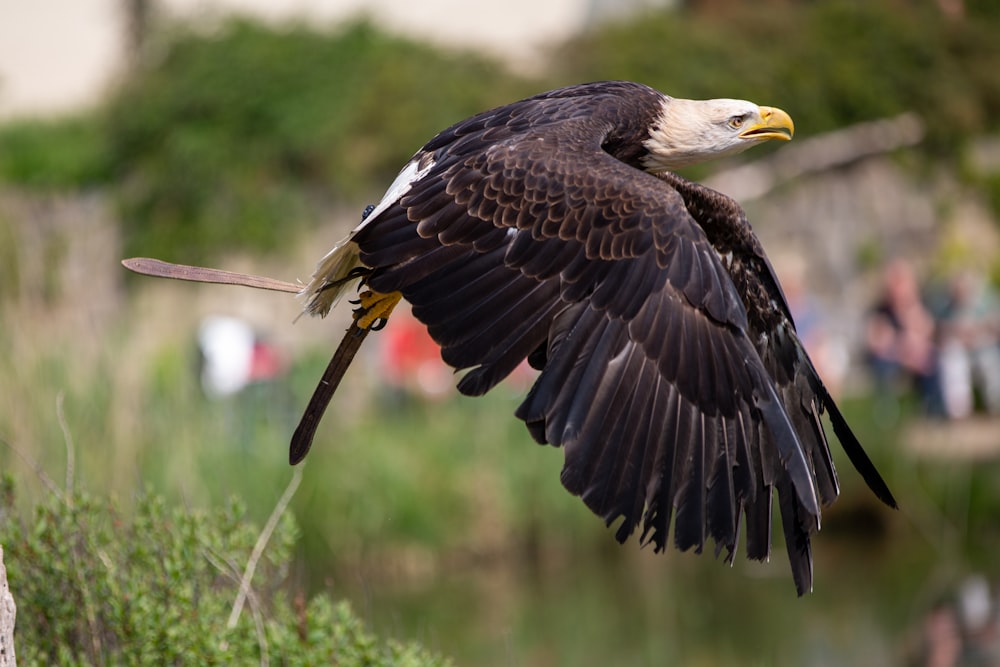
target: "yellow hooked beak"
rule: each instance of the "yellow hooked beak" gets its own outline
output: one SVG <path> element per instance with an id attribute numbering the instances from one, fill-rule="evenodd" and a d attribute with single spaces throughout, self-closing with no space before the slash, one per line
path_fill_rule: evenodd
<path id="1" fill-rule="evenodd" d="M 774 107 L 761 106 L 760 111 L 760 121 L 747 126 L 739 135 L 742 139 L 752 139 L 758 141 L 774 139 L 785 140 L 791 140 L 794 133 L 794 124 L 790 116 L 784 110 Z"/>

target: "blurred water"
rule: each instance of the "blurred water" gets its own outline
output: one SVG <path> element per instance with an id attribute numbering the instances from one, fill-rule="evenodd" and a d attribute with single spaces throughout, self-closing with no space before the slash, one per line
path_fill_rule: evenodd
<path id="1" fill-rule="evenodd" d="M 639 552 L 634 543 L 619 548 L 608 535 L 609 548 L 600 552 L 556 553 L 536 562 L 520 558 L 442 568 L 436 574 L 414 578 L 371 571 L 346 573 L 331 583 L 335 594 L 347 597 L 380 634 L 421 640 L 430 648 L 452 656 L 458 665 L 508 666 L 689 665 L 742 665 L 837 666 L 916 664 L 907 660 L 919 652 L 921 623 L 934 604 L 954 594 L 954 585 L 974 566 L 963 556 L 945 555 L 914 531 L 906 518 L 893 513 L 887 533 L 865 536 L 821 536 L 815 543 L 815 592 L 797 599 L 781 545 L 776 546 L 769 564 L 751 563 L 739 557 L 732 568 L 708 555 Z"/>

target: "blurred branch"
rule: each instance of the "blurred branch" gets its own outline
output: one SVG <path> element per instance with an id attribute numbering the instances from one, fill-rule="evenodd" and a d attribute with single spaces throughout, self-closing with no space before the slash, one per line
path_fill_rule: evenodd
<path id="1" fill-rule="evenodd" d="M 73 493 L 73 487 L 75 472 L 75 446 L 64 412 L 64 403 L 65 391 L 59 391 L 56 398 L 56 410 L 57 420 L 62 431 L 63 436 L 66 449 L 66 468 L 65 497 L 68 504 L 72 507 Z"/>
<path id="2" fill-rule="evenodd" d="M 820 172 L 849 164 L 864 158 L 919 144 L 925 136 L 925 125 L 916 113 L 908 112 L 891 118 L 857 124 L 795 143 L 760 160 L 718 173 L 703 181 L 707 186 L 721 191 L 742 202 L 762 197 L 784 183 L 808 174 Z"/>
<path id="3" fill-rule="evenodd" d="M 295 467 L 292 477 L 259 536 L 249 559 L 240 584 L 240 590 L 235 601 L 226 628 L 231 629 L 235 627 L 250 589 L 250 585 L 258 562 L 280 518 L 283 514 L 295 493 L 302 479 L 302 473 L 304 466 Z"/>
<path id="4" fill-rule="evenodd" d="M 151 27 L 153 14 L 155 9 L 153 0 L 123 0 L 121 9 L 124 15 L 126 48 L 132 64 L 138 60 L 148 39 Z"/>
<path id="5" fill-rule="evenodd" d="M 214 552 L 211 548 L 206 548 L 205 555 L 209 562 L 227 577 L 237 584 L 241 586 L 240 590 L 246 592 L 246 599 L 249 605 L 257 636 L 260 654 L 259 663 L 262 667 L 269 667 L 269 654 L 263 614 L 261 607 L 261 603 L 250 586 L 242 588 L 244 582 L 237 564 L 222 554 Z M 228 650 L 228 640 L 224 639 L 220 645 L 223 651 Z"/>
<path id="6" fill-rule="evenodd" d="M 69 505 L 64 493 L 45 472 L 37 460 L 33 458 L 10 441 L 0 437 L 0 445 L 4 445 L 12 451 L 27 465 L 33 470 L 45 488 L 55 497 L 64 504 Z"/>

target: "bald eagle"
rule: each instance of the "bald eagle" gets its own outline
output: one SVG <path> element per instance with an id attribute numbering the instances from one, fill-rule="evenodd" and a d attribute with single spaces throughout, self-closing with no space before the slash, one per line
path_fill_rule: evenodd
<path id="1" fill-rule="evenodd" d="M 540 373 L 516 412 L 536 441 L 565 449 L 561 483 L 615 530 L 620 543 L 641 527 L 640 542 L 665 550 L 672 521 L 676 548 L 701 552 L 709 538 L 731 563 L 743 528 L 747 558 L 763 560 L 770 555 L 772 505 L 775 491 L 794 581 L 800 595 L 812 588 L 811 535 L 819 530 L 821 507 L 835 501 L 840 488 L 821 417 L 825 411 L 848 457 L 878 498 L 895 508 L 893 496 L 847 424 L 803 348 L 779 282 L 741 207 L 727 196 L 680 177 L 673 170 L 739 152 L 768 140 L 791 140 L 794 123 L 784 110 L 731 99 L 697 101 L 673 98 L 634 82 L 598 82 L 553 90 L 473 116 L 441 132 L 416 153 L 360 224 L 322 259 L 303 293 L 307 313 L 323 316 L 354 283 L 362 289 L 352 325 L 325 372 L 291 441 L 291 463 L 304 458 L 325 408 L 364 337 L 382 324 L 400 298 L 405 299 L 440 347 L 443 360 L 463 374 L 457 388 L 465 395 L 484 395 L 526 359 Z"/>
<path id="2" fill-rule="evenodd" d="M 675 546 L 700 551 L 710 537 L 731 562 L 743 523 L 748 558 L 765 559 L 770 553 L 772 495 L 776 492 L 794 581 L 800 595 L 812 587 L 810 536 L 819 529 L 821 508 L 838 497 L 838 482 L 821 418 L 825 410 L 848 456 L 878 498 L 895 508 L 895 500 L 828 393 L 797 336 L 792 316 L 775 274 L 741 207 L 731 198 L 675 175 L 672 170 L 739 152 L 770 139 L 791 140 L 794 124 L 783 110 L 730 99 L 699 101 L 672 98 L 635 82 L 598 82 L 554 90 L 476 115 L 441 132 L 414 155 L 373 210 L 321 262 L 304 292 L 307 313 L 323 316 L 356 279 L 366 289 L 343 353 L 336 355 L 292 442 L 292 464 L 306 455 L 318 420 L 363 332 L 381 323 L 401 297 L 441 347 L 443 360 L 464 373 L 457 387 L 464 395 L 482 396 L 526 359 L 541 372 L 516 413 L 536 441 L 565 449 L 562 483 L 609 525 L 620 520 L 615 537 L 623 542 L 641 525 L 641 541 L 665 549 L 672 517 Z"/>

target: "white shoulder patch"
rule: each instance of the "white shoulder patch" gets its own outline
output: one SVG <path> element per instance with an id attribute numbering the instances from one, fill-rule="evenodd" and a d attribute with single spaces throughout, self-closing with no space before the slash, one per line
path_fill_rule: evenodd
<path id="1" fill-rule="evenodd" d="M 426 164 L 421 167 L 420 162 L 424 155 L 418 155 L 405 165 L 385 193 L 380 201 L 368 216 L 352 231 L 352 235 L 364 227 L 401 198 L 412 188 L 413 184 L 422 179 L 433 167 L 435 163 L 433 159 L 428 159 Z"/>
<path id="2" fill-rule="evenodd" d="M 352 241 L 354 235 L 396 202 L 411 189 L 413 185 L 425 176 L 435 164 L 425 153 L 415 157 L 401 170 L 378 204 L 359 225 L 354 228 L 347 237 L 338 242 L 330 252 L 321 259 L 310 281 L 300 293 L 307 300 L 305 311 L 312 315 L 325 316 L 348 288 L 350 283 L 347 279 L 353 269 L 361 265 L 358 245 Z M 427 159 L 426 165 L 420 165 L 422 159 Z"/>

